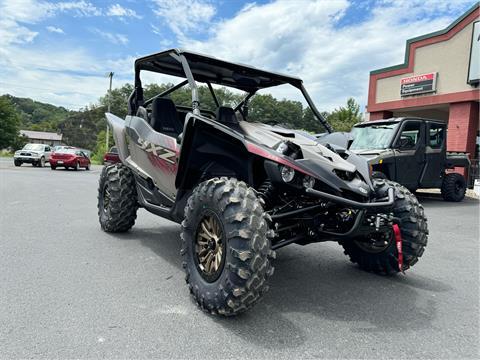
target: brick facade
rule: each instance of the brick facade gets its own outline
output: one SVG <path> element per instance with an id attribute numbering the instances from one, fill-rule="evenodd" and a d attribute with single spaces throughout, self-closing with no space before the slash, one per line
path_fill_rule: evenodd
<path id="1" fill-rule="evenodd" d="M 477 133 L 479 126 L 479 107 L 478 102 L 462 102 L 460 103 L 455 103 L 450 105 L 448 126 L 447 149 L 449 151 L 467 152 L 472 156 L 475 154 L 475 142 Z"/>
<path id="2" fill-rule="evenodd" d="M 376 120 L 387 119 L 393 117 L 393 113 L 389 111 L 379 111 L 375 112 L 370 112 L 370 118 L 369 118 L 371 121 Z"/>

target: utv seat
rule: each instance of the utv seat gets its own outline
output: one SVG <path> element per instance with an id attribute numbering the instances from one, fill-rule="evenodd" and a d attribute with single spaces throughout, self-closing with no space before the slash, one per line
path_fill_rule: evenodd
<path id="1" fill-rule="evenodd" d="M 176 137 L 183 131 L 183 125 L 179 122 L 175 105 L 171 99 L 165 98 L 155 98 L 152 103 L 152 109 L 150 121 L 150 125 L 155 131 L 163 133 L 169 136 Z"/>
<path id="2" fill-rule="evenodd" d="M 235 124 L 239 124 L 239 123 L 234 110 L 232 108 L 228 107 L 221 106 L 217 108 L 216 113 L 216 117 L 218 122 L 228 125 Z"/>
<path id="3" fill-rule="evenodd" d="M 237 115 L 235 115 L 235 110 L 229 107 L 225 106 L 219 106 L 217 109 L 217 121 L 222 124 L 227 126 L 232 129 L 238 131 L 243 131 L 240 127 L 240 123 L 238 122 Z"/>
<path id="4" fill-rule="evenodd" d="M 240 132 L 243 132 L 234 110 L 232 108 L 228 107 L 221 106 L 217 108 L 216 113 L 216 117 L 217 121 L 227 126 L 233 130 Z"/>

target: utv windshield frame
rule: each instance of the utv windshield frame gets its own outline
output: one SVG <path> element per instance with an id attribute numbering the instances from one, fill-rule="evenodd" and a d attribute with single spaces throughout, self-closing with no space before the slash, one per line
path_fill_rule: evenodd
<path id="1" fill-rule="evenodd" d="M 188 84 L 192 93 L 192 110 L 194 115 L 201 116 L 197 82 L 203 83 L 207 85 L 217 106 L 220 105 L 213 89 L 212 84 L 235 88 L 247 93 L 246 97 L 235 107 L 235 111 L 240 110 L 246 110 L 248 106 L 248 100 L 259 90 L 285 84 L 289 84 L 300 90 L 306 101 L 317 119 L 330 134 L 333 129 L 316 107 L 304 86 L 303 81 L 299 78 L 273 72 L 268 72 L 251 66 L 229 62 L 205 55 L 193 52 L 176 49 L 171 49 L 166 51 L 140 58 L 135 61 L 135 79 L 134 90 L 129 98 L 128 105 L 128 115 L 135 115 L 138 107 L 147 105 L 152 102 L 154 98 L 165 96 L 178 89 Z M 186 80 L 168 89 L 162 93 L 146 101 L 144 100 L 143 91 L 140 75 L 141 71 L 149 71 L 179 77 Z"/>

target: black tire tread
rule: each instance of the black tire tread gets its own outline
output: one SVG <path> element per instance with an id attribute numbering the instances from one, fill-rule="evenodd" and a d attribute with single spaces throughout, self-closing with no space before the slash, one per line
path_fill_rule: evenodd
<path id="1" fill-rule="evenodd" d="M 136 189 L 134 177 L 130 169 L 129 169 L 121 163 L 104 167 L 101 174 L 99 182 L 98 199 L 98 209 L 99 221 L 102 229 L 107 232 L 127 232 L 135 223 L 138 206 Z M 110 204 L 109 209 L 106 214 L 102 208 L 101 198 L 103 195 L 103 188 L 107 182 L 110 194 Z"/>
<path id="2" fill-rule="evenodd" d="M 385 186 L 383 188 L 393 187 L 395 192 L 395 201 L 393 210 L 394 216 L 400 219 L 400 228 L 402 240 L 403 260 L 403 272 L 415 264 L 422 255 L 427 244 L 428 238 L 428 232 L 427 219 L 424 213 L 423 207 L 418 201 L 416 197 L 405 187 L 395 182 L 387 180 L 380 180 L 375 183 Z M 344 249 L 344 253 L 349 256 L 351 261 L 358 264 L 364 270 L 380 274 L 391 275 L 398 273 L 400 270 L 398 267 L 398 254 L 394 240 L 391 244 L 384 252 L 374 254 L 366 252 L 356 245 L 355 241 L 347 240 L 340 243 Z"/>
<path id="3" fill-rule="evenodd" d="M 275 252 L 271 250 L 267 216 L 253 189 L 243 182 L 232 178 L 223 177 L 210 179 L 198 185 L 188 200 L 185 210 L 185 219 L 182 223 L 182 255 L 185 260 L 183 264 L 186 274 L 186 283 L 195 302 L 205 312 L 227 316 L 236 315 L 245 311 L 254 305 L 268 289 L 267 281 L 274 271 L 271 261 L 275 256 Z M 207 199 L 212 197 L 219 207 L 227 238 L 227 255 L 224 269 L 227 273 L 219 283 L 215 292 L 205 291 L 197 276 L 192 276 L 193 271 L 198 271 L 188 253 L 189 244 L 194 242 L 195 231 L 192 227 L 195 215 L 195 209 L 203 205 Z"/>
<path id="4" fill-rule="evenodd" d="M 455 173 L 450 173 L 445 175 L 442 183 L 441 192 L 442 196 L 445 201 L 458 202 L 463 201 L 466 191 L 466 183 L 465 178 L 461 174 Z M 461 194 L 457 194 L 455 190 L 456 181 L 460 181 L 463 185 L 463 190 Z"/>

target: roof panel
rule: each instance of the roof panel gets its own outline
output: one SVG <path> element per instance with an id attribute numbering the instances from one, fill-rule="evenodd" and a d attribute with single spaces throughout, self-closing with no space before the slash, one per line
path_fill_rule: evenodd
<path id="1" fill-rule="evenodd" d="M 57 141 L 61 141 L 63 136 L 64 135 L 60 134 L 49 132 L 34 131 L 28 130 L 19 130 L 20 134 L 25 136 L 31 139 L 46 140 Z"/>
<path id="2" fill-rule="evenodd" d="M 135 71 L 147 70 L 179 77 L 186 78 L 181 64 L 174 56 L 183 55 L 186 59 L 196 81 L 205 82 L 210 82 L 215 84 L 233 87 L 249 92 L 261 89 L 288 83 L 298 87 L 301 85 L 302 80 L 298 78 L 278 73 L 261 70 L 251 66 L 229 62 L 205 55 L 193 52 L 175 49 L 171 49 L 163 52 L 140 58 L 135 61 Z"/>

